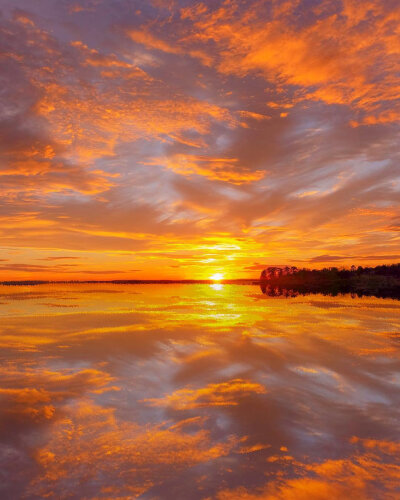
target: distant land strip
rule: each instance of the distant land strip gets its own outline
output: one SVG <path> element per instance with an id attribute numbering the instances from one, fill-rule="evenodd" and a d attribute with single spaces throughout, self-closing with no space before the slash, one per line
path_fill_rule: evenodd
<path id="1" fill-rule="evenodd" d="M 239 279 L 209 280 L 211 279 L 203 280 L 194 280 L 186 279 L 184 280 L 27 280 L 5 281 L 1 281 L 0 285 L 9 286 L 29 286 L 34 285 L 57 284 L 259 284 L 260 280 L 256 279 Z"/>

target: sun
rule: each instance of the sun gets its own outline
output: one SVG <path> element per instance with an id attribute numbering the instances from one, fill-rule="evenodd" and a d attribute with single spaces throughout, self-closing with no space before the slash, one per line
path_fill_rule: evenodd
<path id="1" fill-rule="evenodd" d="M 216 281 L 220 281 L 220 280 L 224 279 L 224 275 L 221 273 L 216 273 L 211 276 L 210 275 L 210 280 Z"/>

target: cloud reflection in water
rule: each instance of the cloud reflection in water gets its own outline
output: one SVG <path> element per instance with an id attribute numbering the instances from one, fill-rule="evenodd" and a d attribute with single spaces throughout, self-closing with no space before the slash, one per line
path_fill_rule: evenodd
<path id="1" fill-rule="evenodd" d="M 255 286 L 221 285 L 91 285 L 23 287 L 2 287 L 0 291 L 0 360 L 0 426 L 2 479 L 0 489 L 2 498 L 163 498 L 270 499 L 396 498 L 400 476 L 399 449 L 399 350 L 400 302 L 390 299 L 312 296 L 267 297 Z"/>

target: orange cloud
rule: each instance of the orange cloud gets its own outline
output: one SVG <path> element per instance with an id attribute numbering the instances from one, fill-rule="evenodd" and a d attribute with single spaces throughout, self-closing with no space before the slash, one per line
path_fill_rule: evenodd
<path id="1" fill-rule="evenodd" d="M 130 72 L 129 77 L 139 82 L 139 87 L 143 85 L 142 90 L 135 89 L 127 90 L 128 101 L 120 98 L 111 88 L 107 90 L 93 86 L 76 88 L 71 88 L 55 83 L 46 84 L 42 87 L 46 96 L 37 103 L 37 112 L 48 120 L 53 130 L 53 137 L 68 150 L 82 160 L 91 161 L 97 158 L 114 154 L 117 143 L 132 141 L 142 138 L 159 138 L 163 136 L 176 136 L 188 129 L 192 129 L 201 134 L 208 133 L 211 121 L 230 121 L 229 113 L 220 107 L 191 98 L 176 95 L 168 98 L 169 91 L 154 94 L 151 83 L 138 70 L 133 76 Z M 121 78 L 123 74 L 108 74 L 114 78 Z M 154 83 L 156 91 L 158 84 Z"/>
<path id="2" fill-rule="evenodd" d="M 148 399 L 143 400 L 153 406 L 166 406 L 181 410 L 212 406 L 234 406 L 238 405 L 238 400 L 242 397 L 251 394 L 264 394 L 267 392 L 264 386 L 254 382 L 240 379 L 235 379 L 227 382 L 212 384 L 200 389 L 183 389 L 176 391 L 162 399 Z"/>
<path id="3" fill-rule="evenodd" d="M 156 37 L 148 31 L 140 30 L 130 30 L 127 35 L 134 41 L 144 45 L 149 48 L 163 51 L 164 52 L 176 54 L 183 52 L 179 47 L 175 47 L 168 43 Z"/>
<path id="4" fill-rule="evenodd" d="M 377 1 L 364 2 L 362 6 L 353 0 L 347 0 L 342 3 L 324 2 L 310 12 L 310 21 L 299 23 L 296 19 L 299 2 L 285 3 L 283 8 L 281 2 L 272 2 L 267 20 L 260 14 L 267 7 L 261 2 L 254 2 L 242 12 L 236 2 L 226 3 L 221 7 L 214 9 L 196 6 L 183 9 L 181 15 L 183 19 L 190 19 L 196 28 L 190 40 L 202 42 L 212 40 L 217 47 L 213 62 L 222 73 L 242 76 L 252 73 L 262 74 L 268 81 L 277 82 L 279 86 L 288 85 L 297 88 L 294 100 L 298 101 L 306 99 L 321 100 L 329 104 L 345 104 L 363 113 L 365 123 L 372 123 L 396 121 L 399 115 L 398 100 L 399 86 L 395 75 L 399 70 L 399 57 L 400 53 L 398 39 L 394 26 L 400 19 L 400 10 L 398 6 L 385 7 L 384 3 Z M 388 102 L 391 110 L 383 110 Z"/>
<path id="5" fill-rule="evenodd" d="M 17 371 L 9 366 L 1 373 L 2 383 L 2 388 L 0 388 L 0 397 L 4 405 L 4 410 L 1 414 L 0 424 L 11 419 L 15 424 L 23 422 L 27 425 L 35 424 L 52 419 L 55 415 L 57 409 L 69 399 L 81 395 L 83 391 L 95 393 L 100 393 L 114 388 L 109 385 L 113 379 L 109 374 L 93 369 L 87 369 L 72 373 L 65 371 L 56 372 L 45 370 L 25 370 Z"/>
<path id="6" fill-rule="evenodd" d="M 379 454 L 373 454 L 364 451 L 346 459 L 328 460 L 318 463 L 307 464 L 296 461 L 291 457 L 276 457 L 284 467 L 284 461 L 295 464 L 298 477 L 294 478 L 282 477 L 268 482 L 263 488 L 251 490 L 244 487 L 220 491 L 215 498 L 219 500 L 273 500 L 329 500 L 335 498 L 353 497 L 365 500 L 378 497 L 384 492 L 384 498 L 395 498 L 400 474 L 400 465 L 395 453 L 385 457 L 385 462 Z"/>
<path id="7" fill-rule="evenodd" d="M 12 137 L 5 150 L 6 168 L 2 170 L 3 185 L 13 185 L 17 189 L 27 192 L 37 189 L 40 193 L 74 190 L 89 195 L 106 191 L 115 184 L 106 177 L 114 177 L 119 174 L 107 174 L 98 168 L 94 172 L 87 168 L 100 158 L 112 157 L 119 144 L 145 138 L 163 140 L 169 136 L 175 140 L 184 140 L 184 130 L 194 130 L 199 134 L 207 134 L 213 122 L 234 122 L 229 112 L 217 105 L 179 93 L 166 83 L 157 81 L 128 59 L 118 56 L 113 53 L 105 54 L 80 41 L 74 41 L 68 46 L 62 46 L 47 32 L 38 28 L 33 29 L 11 26 L 9 36 L 12 52 L 5 58 L 23 60 L 22 71 L 27 96 L 35 96 L 35 102 L 30 104 L 26 111 L 25 123 L 16 130 L 24 138 Z M 115 85 L 121 86 L 123 91 L 115 93 Z M 21 39 L 29 38 L 29 44 L 22 44 Z M 20 183 L 15 182 L 21 175 L 25 176 Z"/>
<path id="8" fill-rule="evenodd" d="M 55 426 L 52 437 L 46 446 L 36 451 L 35 458 L 44 471 L 29 487 L 30 494 L 45 496 L 49 494 L 58 495 L 64 490 L 63 482 L 65 478 L 74 481 L 85 481 L 85 490 L 90 491 L 101 475 L 103 488 L 102 493 L 114 496 L 138 496 L 150 489 L 155 483 L 154 470 L 157 469 L 157 481 L 169 477 L 172 470 L 176 475 L 198 464 L 203 464 L 228 454 L 236 443 L 233 438 L 222 443 L 213 443 L 208 432 L 201 430 L 194 432 L 185 432 L 185 421 L 180 426 L 150 425 L 143 428 L 134 422 L 120 421 L 112 409 L 104 409 L 95 405 L 90 400 L 70 409 L 74 412 L 70 417 L 60 420 Z M 192 422 L 198 425 L 202 422 Z"/>
<path id="9" fill-rule="evenodd" d="M 133 41 L 143 45 L 148 49 L 153 49 L 171 54 L 187 54 L 192 57 L 199 60 L 206 66 L 210 66 L 212 63 L 212 58 L 204 51 L 193 49 L 176 44 L 169 43 L 157 37 L 149 31 L 145 29 L 139 30 L 129 30 L 128 35 Z"/>
<path id="10" fill-rule="evenodd" d="M 194 174 L 203 176 L 209 179 L 227 182 L 233 184 L 239 185 L 254 182 L 260 180 L 265 176 L 265 172 L 260 170 L 253 171 L 239 165 L 239 160 L 236 158 L 222 158 L 199 155 L 192 155 L 176 154 L 169 157 L 158 160 L 152 160 L 156 164 L 164 164 L 168 169 L 185 176 L 189 176 Z"/>

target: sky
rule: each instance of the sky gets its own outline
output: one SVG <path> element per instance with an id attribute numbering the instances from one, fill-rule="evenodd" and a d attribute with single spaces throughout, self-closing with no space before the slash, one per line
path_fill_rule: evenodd
<path id="1" fill-rule="evenodd" d="M 217 274 L 229 279 L 257 277 L 268 264 L 313 267 L 387 264 L 400 261 L 399 119 L 400 115 L 400 3 L 396 0 L 271 0 L 265 1 L 111 0 L 0 0 L 0 280 L 27 279 L 204 279 Z"/>

